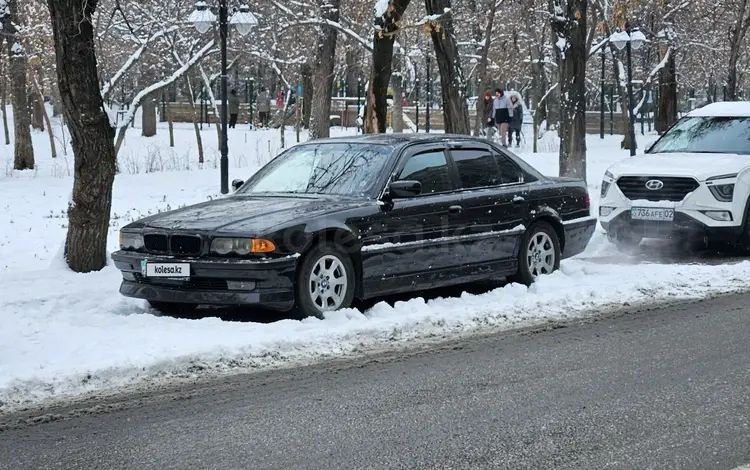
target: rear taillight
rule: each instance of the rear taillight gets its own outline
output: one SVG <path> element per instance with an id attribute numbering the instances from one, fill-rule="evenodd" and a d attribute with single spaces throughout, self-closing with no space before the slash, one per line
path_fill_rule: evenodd
<path id="1" fill-rule="evenodd" d="M 585 197 L 585 200 L 586 208 L 590 208 L 591 206 L 591 201 L 590 196 L 587 190 Z"/>

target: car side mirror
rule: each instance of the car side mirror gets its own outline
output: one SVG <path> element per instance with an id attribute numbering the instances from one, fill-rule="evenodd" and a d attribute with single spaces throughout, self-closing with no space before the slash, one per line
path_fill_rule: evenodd
<path id="1" fill-rule="evenodd" d="M 395 181 L 389 184 L 389 191 L 390 197 L 394 199 L 401 198 L 409 198 L 421 194 L 422 190 L 422 186 L 420 182 L 415 180 L 403 180 L 401 181 Z"/>
<path id="2" fill-rule="evenodd" d="M 244 181 L 240 179 L 236 179 L 232 181 L 232 187 L 234 192 L 236 192 L 244 183 Z"/>

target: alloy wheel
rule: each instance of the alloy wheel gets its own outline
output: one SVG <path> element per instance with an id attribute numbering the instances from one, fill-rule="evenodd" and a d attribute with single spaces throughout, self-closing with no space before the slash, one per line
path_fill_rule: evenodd
<path id="1" fill-rule="evenodd" d="M 553 273 L 556 262 L 556 255 L 555 246 L 550 236 L 546 233 L 541 231 L 535 233 L 529 240 L 526 254 L 529 271 L 531 275 L 535 278 L 540 275 Z"/>
<path id="2" fill-rule="evenodd" d="M 317 262 L 313 264 L 309 278 L 308 292 L 313 304 L 321 311 L 332 311 L 341 307 L 345 299 L 348 286 L 347 272 L 343 263 L 338 257 L 329 254 L 319 258 Z"/>

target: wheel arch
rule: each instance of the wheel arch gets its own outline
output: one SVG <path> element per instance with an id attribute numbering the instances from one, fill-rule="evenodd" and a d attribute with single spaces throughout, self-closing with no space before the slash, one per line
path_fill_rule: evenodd
<path id="1" fill-rule="evenodd" d="M 314 247 L 323 244 L 329 243 L 340 248 L 351 260 L 354 267 L 355 283 L 355 298 L 361 298 L 362 290 L 362 270 L 361 245 L 359 237 L 348 228 L 342 227 L 328 227 L 316 231 L 312 233 L 309 239 L 301 252 L 302 257 L 306 257 Z"/>
<path id="2" fill-rule="evenodd" d="M 529 226 L 530 227 L 535 223 L 542 221 L 547 223 L 554 229 L 559 241 L 561 255 L 564 251 L 565 247 L 565 230 L 560 216 L 556 211 L 548 207 L 544 207 L 537 209 L 535 217 L 530 221 Z"/>

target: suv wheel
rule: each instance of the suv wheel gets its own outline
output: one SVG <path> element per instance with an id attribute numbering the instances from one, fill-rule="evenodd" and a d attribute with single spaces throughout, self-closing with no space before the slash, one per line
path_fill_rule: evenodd
<path id="1" fill-rule="evenodd" d="M 314 248 L 306 255 L 298 270 L 296 292 L 296 304 L 298 316 L 303 317 L 315 316 L 322 319 L 325 312 L 348 308 L 352 305 L 355 286 L 355 271 L 351 259 L 342 250 L 331 244 L 326 244 Z"/>
<path id="2" fill-rule="evenodd" d="M 541 221 L 535 223 L 527 230 L 522 239 L 518 262 L 518 272 L 509 280 L 527 285 L 531 285 L 538 276 L 551 273 L 559 269 L 561 257 L 560 241 L 557 234 L 551 225 Z"/>
<path id="3" fill-rule="evenodd" d="M 633 252 L 638 248 L 643 238 L 639 236 L 623 232 L 616 233 L 608 232 L 607 237 L 608 241 L 616 246 L 618 250 L 625 252 Z"/>

